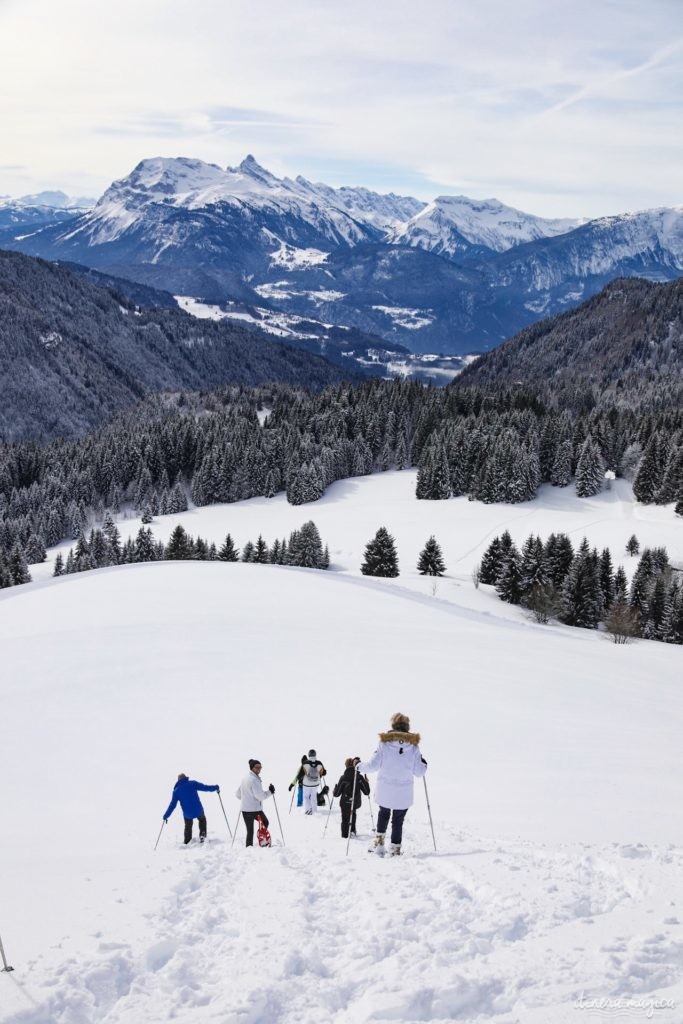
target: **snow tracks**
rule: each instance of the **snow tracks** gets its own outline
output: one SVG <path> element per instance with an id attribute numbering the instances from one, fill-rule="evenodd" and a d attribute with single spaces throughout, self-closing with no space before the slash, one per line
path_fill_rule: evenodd
<path id="1" fill-rule="evenodd" d="M 387 1021 L 495 1021 L 499 1024 L 574 1024 L 595 1019 L 575 1007 L 575 1000 L 604 996 L 641 999 L 651 993 L 679 1002 L 679 1010 L 655 1010 L 657 1024 L 678 1022 L 683 991 L 683 851 L 677 848 L 558 846 L 482 841 L 464 833 L 441 834 L 439 854 L 427 853 L 431 839 L 426 824 L 408 820 L 406 857 L 380 859 L 366 853 L 369 837 L 354 840 L 347 859 L 334 816 L 325 842 L 321 840 L 322 815 L 315 820 L 288 819 L 291 846 L 248 850 L 215 841 L 202 848 L 168 848 L 150 863 L 150 871 L 166 870 L 174 881 L 165 902 L 131 941 L 105 941 L 83 961 L 70 960 L 52 977 L 16 974 L 16 984 L 23 986 L 27 1008 L 0 1019 L 5 1024 L 156 1024 L 162 1022 L 240 1024 L 359 1024 Z"/>

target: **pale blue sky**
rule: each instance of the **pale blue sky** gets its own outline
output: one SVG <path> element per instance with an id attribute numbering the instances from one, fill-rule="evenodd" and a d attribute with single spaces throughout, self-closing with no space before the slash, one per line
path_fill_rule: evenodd
<path id="1" fill-rule="evenodd" d="M 0 114 L 1 118 L 0 193 L 23 194 L 51 187 L 94 196 L 146 156 L 193 156 L 223 165 L 238 163 L 248 151 L 276 173 L 408 193 L 427 199 L 442 193 L 464 193 L 479 199 L 491 196 L 534 213 L 586 217 L 682 202 L 683 134 L 683 3 L 679 0 L 477 0 L 372 0 L 345 0 L 337 5 L 325 0 L 228 0 L 116 0 L 0 0 Z"/>

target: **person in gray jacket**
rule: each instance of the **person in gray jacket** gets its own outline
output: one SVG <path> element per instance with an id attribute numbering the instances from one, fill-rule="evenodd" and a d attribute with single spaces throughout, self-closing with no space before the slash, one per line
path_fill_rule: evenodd
<path id="1" fill-rule="evenodd" d="M 253 846 L 254 823 L 259 816 L 263 819 L 264 827 L 268 827 L 269 821 L 262 808 L 263 802 L 274 794 L 275 788 L 272 782 L 267 789 L 263 788 L 260 777 L 262 766 L 258 759 L 249 759 L 249 772 L 242 781 L 236 792 L 236 796 L 241 802 L 241 809 L 247 832 L 246 843 L 247 847 Z"/>

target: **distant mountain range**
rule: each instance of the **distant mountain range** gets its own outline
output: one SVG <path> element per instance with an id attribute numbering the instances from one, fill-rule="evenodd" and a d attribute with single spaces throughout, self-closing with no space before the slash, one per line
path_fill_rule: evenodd
<path id="1" fill-rule="evenodd" d="M 144 159 L 128 176 L 112 184 L 92 209 L 82 211 L 7 203 L 0 205 L 0 245 L 56 260 L 68 260 L 182 296 L 225 305 L 224 312 L 237 318 L 255 308 L 381 336 L 389 347 L 402 345 L 415 352 L 467 353 L 492 348 L 527 325 L 580 303 L 617 277 L 637 276 L 664 282 L 683 275 L 683 206 L 587 221 L 549 220 L 508 208 L 496 200 L 476 201 L 463 196 L 442 196 L 427 204 L 408 196 L 382 195 L 363 188 L 334 188 L 302 178 L 277 178 L 249 155 L 238 167 L 226 169 L 189 158 Z"/>

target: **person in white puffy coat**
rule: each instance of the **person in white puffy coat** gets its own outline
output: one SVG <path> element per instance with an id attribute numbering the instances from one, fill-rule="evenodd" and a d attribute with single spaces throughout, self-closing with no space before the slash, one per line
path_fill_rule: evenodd
<path id="1" fill-rule="evenodd" d="M 401 850 L 403 823 L 408 809 L 412 806 L 414 794 L 414 778 L 424 776 L 428 766 L 421 754 L 419 746 L 420 734 L 410 732 L 410 722 L 408 716 L 398 713 L 391 717 L 391 731 L 379 734 L 380 743 L 371 758 L 358 764 L 357 771 L 363 774 L 378 772 L 375 795 L 379 807 L 375 843 L 376 852 L 384 854 L 386 831 L 391 818 L 391 855 L 399 855 Z"/>
<path id="2" fill-rule="evenodd" d="M 257 759 L 249 759 L 249 772 L 242 781 L 236 792 L 236 797 L 241 801 L 241 809 L 247 832 L 246 847 L 253 846 L 254 824 L 259 815 L 263 821 L 264 827 L 268 827 L 269 821 L 262 808 L 263 802 L 275 793 L 275 788 L 272 783 L 265 790 L 260 779 L 260 774 L 262 767 L 261 762 Z"/>

